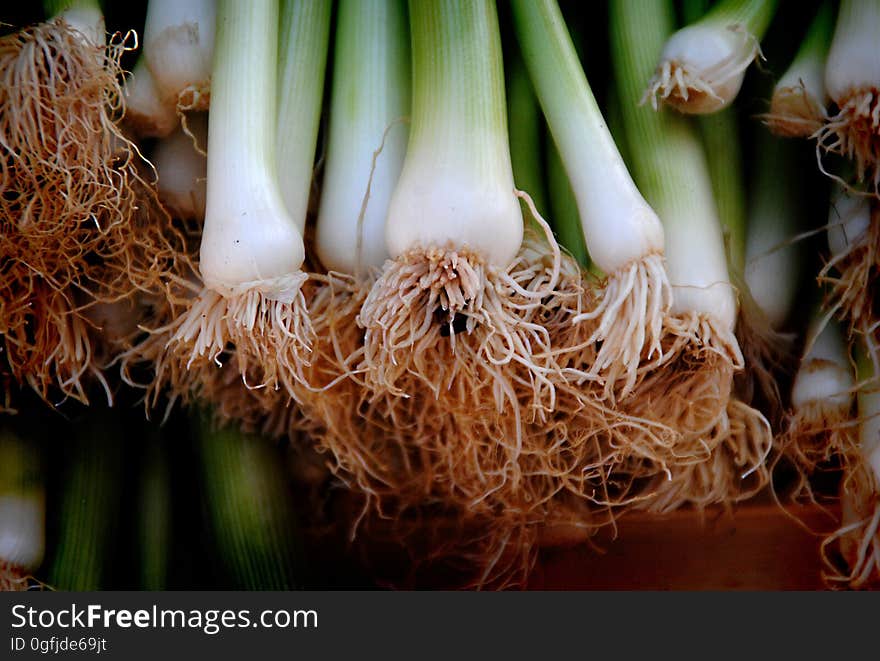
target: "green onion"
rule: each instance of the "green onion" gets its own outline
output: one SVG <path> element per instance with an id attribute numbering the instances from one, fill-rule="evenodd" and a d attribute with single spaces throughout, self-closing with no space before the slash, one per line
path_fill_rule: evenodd
<path id="1" fill-rule="evenodd" d="M 855 161 L 857 179 L 862 182 L 867 179 L 876 194 L 880 185 L 880 168 L 877 163 L 880 152 L 880 54 L 875 46 L 880 29 L 880 4 L 874 0 L 841 0 L 836 24 L 825 67 L 825 83 L 829 97 L 837 106 L 838 112 L 829 119 L 818 134 L 818 149 L 840 154 Z"/>
<path id="2" fill-rule="evenodd" d="M 859 385 L 857 395 L 859 447 L 853 458 L 844 464 L 844 476 L 841 487 L 842 513 L 841 527 L 823 541 L 822 550 L 826 566 L 830 571 L 826 576 L 832 583 L 841 583 L 855 589 L 875 583 L 880 577 L 880 467 L 880 377 L 880 372 L 871 348 L 859 343 L 856 358 Z M 844 571 L 828 557 L 828 549 L 837 542 L 847 567 Z"/>
<path id="3" fill-rule="evenodd" d="M 652 449 L 658 473 L 644 506 L 662 512 L 689 502 L 698 506 L 742 500 L 757 492 L 770 479 L 766 459 L 773 441 L 769 423 L 761 413 L 732 395 L 732 375 L 745 364 L 735 332 L 737 302 L 730 281 L 722 230 L 714 198 L 707 159 L 692 120 L 662 108 L 658 113 L 639 105 L 641 81 L 653 65 L 672 26 L 672 3 L 619 0 L 611 6 L 612 61 L 636 180 L 664 223 L 666 242 L 666 267 L 673 290 L 672 318 L 666 322 L 670 344 L 665 361 L 646 374 L 627 409 L 634 415 L 663 422 L 674 430 L 671 457 L 665 444 Z"/>
<path id="4" fill-rule="evenodd" d="M 636 187 L 611 136 L 586 79 L 556 0 L 514 0 L 513 5 L 515 26 L 525 61 L 576 197 L 585 241 L 592 261 L 607 275 L 597 309 L 575 317 L 575 321 L 599 320 L 590 342 L 603 342 L 591 372 L 610 370 L 609 384 L 619 377 L 624 381 L 623 394 L 633 387 L 642 357 L 661 353 L 660 342 L 663 319 L 670 305 L 670 290 L 663 264 L 663 229 L 657 216 Z"/>
<path id="5" fill-rule="evenodd" d="M 642 3 L 621 0 L 612 4 L 611 13 L 612 38 L 612 59 L 636 181 L 663 221 L 666 240 L 666 268 L 673 291 L 673 315 L 703 317 L 714 329 L 712 335 L 736 364 L 741 363 L 742 357 L 733 333 L 736 316 L 736 302 L 729 278 L 724 242 L 706 157 L 694 126 L 686 119 L 667 112 L 652 113 L 639 105 L 640 82 L 652 66 L 672 25 L 671 7 L 661 1 Z"/>
<path id="6" fill-rule="evenodd" d="M 301 269 L 305 255 L 301 224 L 286 208 L 276 171 L 276 155 L 279 137 L 276 133 L 278 34 L 279 14 L 276 0 L 261 0 L 246 3 L 220 0 L 213 70 L 208 144 L 206 213 L 199 254 L 199 268 L 205 289 L 175 321 L 167 360 L 183 362 L 188 368 L 195 362 L 217 361 L 230 343 L 234 346 L 236 367 L 251 385 L 288 386 L 300 375 L 302 356 L 312 337 L 301 286 L 307 277 Z M 293 10 L 291 3 L 285 3 L 286 14 Z M 290 17 L 281 16 L 283 26 Z"/>
<path id="7" fill-rule="evenodd" d="M 786 428 L 780 439 L 782 453 L 793 465 L 800 477 L 800 482 L 795 485 L 794 495 L 805 489 L 811 494 L 808 479 L 820 466 L 836 459 L 845 461 L 854 454 L 856 443 L 856 429 L 853 423 L 853 406 L 855 402 L 855 379 L 842 329 L 836 320 L 827 318 L 818 304 L 813 312 L 806 340 L 806 347 L 793 381 L 791 392 L 791 409 Z"/>
<path id="8" fill-rule="evenodd" d="M 401 177 L 393 195 L 387 221 L 387 244 L 393 258 L 419 248 L 454 246 L 467 247 L 497 268 L 506 268 L 514 258 L 522 242 L 523 222 L 515 195 L 508 140 L 500 40 L 494 7 L 485 1 L 463 2 L 414 0 L 409 4 L 413 45 L 413 108 L 410 138 Z"/>
<path id="9" fill-rule="evenodd" d="M 213 548 L 237 589 L 258 590 L 288 590 L 302 586 L 303 552 L 300 545 L 290 489 L 283 464 L 264 439 L 242 434 L 230 428 L 218 428 L 203 414 L 197 430 L 205 496 L 214 542 Z"/>
<path id="10" fill-rule="evenodd" d="M 173 516 L 170 469 L 168 453 L 163 444 L 162 435 L 154 428 L 147 435 L 140 477 L 139 491 L 138 526 L 139 585 L 141 589 L 154 591 L 167 589 L 170 571 L 171 548 L 174 542 L 173 535 Z"/>
<path id="11" fill-rule="evenodd" d="M 832 4 L 826 0 L 820 7 L 792 62 L 776 83 L 774 88 L 769 112 L 761 118 L 774 134 L 789 137 L 808 137 L 820 129 L 827 116 L 826 109 L 828 98 L 825 85 L 825 67 L 834 27 L 835 18 Z"/>
<path id="12" fill-rule="evenodd" d="M 759 45 L 776 10 L 777 0 L 722 0 L 699 20 L 672 34 L 665 42 L 655 61 L 656 70 L 642 99 L 650 99 L 656 111 L 660 100 L 684 113 L 703 114 L 714 112 L 728 106 L 739 92 L 747 68 L 760 53 Z"/>
<path id="13" fill-rule="evenodd" d="M 875 307 L 877 292 L 877 275 L 880 270 L 880 223 L 877 218 L 878 208 L 874 200 L 840 185 L 835 185 L 828 214 L 827 237 L 830 256 L 818 276 L 819 283 L 827 286 L 826 306 L 832 314 L 837 314 L 848 321 L 850 329 L 862 332 L 868 329 L 876 328 Z"/>
<path id="14" fill-rule="evenodd" d="M 494 3 L 483 0 L 477 2 L 412 0 L 410 6 L 413 64 L 413 107 L 409 141 L 401 174 L 391 198 L 385 236 L 391 258 L 364 303 L 358 321 L 365 330 L 365 368 L 377 387 L 399 392 L 398 378 L 416 379 L 438 392 L 448 389 L 449 377 L 473 379 L 476 388 L 499 379 L 505 400 L 512 396 L 506 371 L 523 365 L 544 381 L 547 371 L 537 367 L 532 356 L 549 343 L 548 330 L 523 318 L 538 311 L 541 299 L 559 283 L 559 252 L 555 242 L 538 247 L 537 259 L 551 251 L 555 269 L 546 282 L 528 275 L 524 282 L 515 281 L 529 268 L 510 269 L 523 244 L 524 224 L 514 185 L 509 146 L 500 35 Z M 425 360 L 426 349 L 445 352 L 447 335 L 456 356 Z M 483 338 L 464 342 L 454 337 L 459 334 Z M 488 374 L 478 375 L 476 365 L 484 366 Z M 526 291 L 540 281 L 540 291 Z M 466 354 L 469 367 L 460 368 Z"/>
<path id="15" fill-rule="evenodd" d="M 802 219 L 804 211 L 800 202 L 802 193 L 796 174 L 799 168 L 796 146 L 761 130 L 758 140 L 748 224 L 746 252 L 745 279 L 750 295 L 773 329 L 781 331 L 793 308 L 800 278 L 799 249 L 795 239 L 803 224 Z"/>

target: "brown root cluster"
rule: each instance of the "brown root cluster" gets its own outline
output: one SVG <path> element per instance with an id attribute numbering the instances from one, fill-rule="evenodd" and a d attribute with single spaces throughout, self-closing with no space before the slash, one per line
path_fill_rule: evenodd
<path id="1" fill-rule="evenodd" d="M 873 192 L 877 194 L 880 189 L 880 169 L 877 164 L 880 153 L 880 94 L 875 88 L 853 90 L 838 103 L 838 113 L 828 118 L 820 130 L 813 134 L 817 141 L 817 153 L 826 152 L 838 154 L 854 162 L 858 181 L 869 183 Z"/>
<path id="2" fill-rule="evenodd" d="M 774 464 L 782 463 L 794 471 L 795 479 L 789 490 L 789 497 L 793 499 L 807 499 L 815 502 L 816 498 L 812 487 L 811 478 L 824 470 L 835 471 L 858 455 L 858 432 L 857 423 L 849 409 L 843 410 L 836 406 L 830 408 L 821 400 L 802 407 L 788 416 L 786 428 L 777 436 L 779 453 Z"/>
<path id="3" fill-rule="evenodd" d="M 803 84 L 801 83 L 795 86 L 776 89 L 773 94 L 769 112 L 759 117 L 773 134 L 783 137 L 799 137 L 806 138 L 812 136 L 821 129 L 827 116 L 824 106 L 808 93 Z"/>
<path id="4" fill-rule="evenodd" d="M 854 589 L 880 586 L 880 494 L 880 486 L 867 462 L 856 460 L 848 463 L 851 467 L 845 476 L 841 487 L 842 521 L 838 529 L 823 540 L 821 548 L 822 561 L 825 567 L 824 578 L 829 587 Z"/>
<path id="5" fill-rule="evenodd" d="M 0 561 L 0 592 L 27 591 L 30 586 L 30 582 L 27 576 L 21 569 L 6 562 Z"/>
<path id="6" fill-rule="evenodd" d="M 444 338 L 423 351 L 423 360 L 436 363 L 436 370 L 448 370 L 448 377 L 431 389 L 420 387 L 424 374 L 397 376 L 398 384 L 406 384 L 406 395 L 378 387 L 369 377 L 362 330 L 353 322 L 368 291 L 353 281 L 332 276 L 310 305 L 318 333 L 307 380 L 313 388 L 313 395 L 300 394 L 305 414 L 323 428 L 318 434 L 318 445 L 331 456 L 337 474 L 367 495 L 368 504 L 382 510 L 385 502 L 417 503 L 432 498 L 461 505 L 477 512 L 521 515 L 522 504 L 510 505 L 518 498 L 530 508 L 542 508 L 563 485 L 557 478 L 578 461 L 565 458 L 566 452 L 577 453 L 553 433 L 544 410 L 530 405 L 535 401 L 536 386 L 528 377 L 529 367 L 519 367 L 505 375 L 493 365 L 479 367 L 472 352 L 463 351 L 471 338 L 457 338 L 455 346 Z M 544 281 L 534 264 L 526 279 L 532 287 L 543 286 Z"/>
<path id="7" fill-rule="evenodd" d="M 702 460 L 685 463 L 660 471 L 655 479 L 648 485 L 641 501 L 635 504 L 635 508 L 657 513 L 669 512 L 684 506 L 691 506 L 702 509 L 715 505 L 729 506 L 752 497 L 770 482 L 770 464 L 767 460 L 772 448 L 773 436 L 769 424 L 760 412 L 735 399 L 731 399 L 722 418 L 702 440 L 705 447 L 710 449 L 709 456 Z"/>
<path id="8" fill-rule="evenodd" d="M 723 425 L 731 397 L 734 372 L 742 367 L 742 359 L 735 336 L 715 323 L 712 319 L 699 315 L 666 319 L 666 331 L 660 357 L 641 366 L 637 385 L 631 394 L 617 403 L 618 410 L 641 423 L 646 432 L 633 435 L 619 452 L 620 461 L 639 460 L 665 470 L 678 465 L 687 465 L 707 459 L 714 448 L 706 440 L 718 437 L 712 432 Z"/>
<path id="9" fill-rule="evenodd" d="M 93 44 L 60 18 L 11 34 L 0 41 L 0 105 L 5 109 L 0 118 L 2 141 L 0 216 L 4 225 L 4 248 L 9 258 L 20 260 L 58 289 L 99 283 L 85 268 L 86 262 L 115 258 L 135 241 L 128 224 L 139 201 L 133 183 L 140 178 L 138 150 L 123 134 L 117 123 L 123 112 L 120 58 L 127 47 L 124 39 L 115 38 L 109 46 Z"/>
<path id="10" fill-rule="evenodd" d="M 589 363 L 589 373 L 605 380 L 605 396 L 610 397 L 615 390 L 623 398 L 635 388 L 640 365 L 662 355 L 663 322 L 672 303 L 672 292 L 666 275 L 662 254 L 652 254 L 630 264 L 609 275 L 601 286 L 600 300 L 594 308 L 575 316 L 574 324 L 588 320 L 596 322 L 592 335 L 586 340 L 590 344 L 599 343 L 594 360 Z"/>
<path id="11" fill-rule="evenodd" d="M 880 280 L 880 213 L 875 205 L 872 205 L 871 219 L 867 232 L 849 244 L 848 249 L 827 262 L 818 275 L 818 283 L 825 286 L 827 291 L 824 307 L 849 324 L 850 331 L 862 332 L 869 338 L 877 328 L 880 317 L 880 291 L 877 285 Z"/>
<path id="12" fill-rule="evenodd" d="M 758 407 L 764 412 L 774 429 L 779 428 L 786 409 L 786 402 L 780 384 L 789 383 L 796 365 L 794 350 L 795 335 L 788 333 L 783 333 L 774 329 L 758 306 L 743 288 L 745 295 L 741 300 L 735 333 L 743 352 L 744 368 L 734 379 L 734 388 L 741 401 Z"/>
<path id="13" fill-rule="evenodd" d="M 243 379 L 254 379 L 247 386 L 253 388 L 284 388 L 293 395 L 293 384 L 302 378 L 302 366 L 306 363 L 312 338 L 312 329 L 304 297 L 300 288 L 307 276 L 302 272 L 291 286 L 298 290 L 290 300 L 276 300 L 257 288 L 252 288 L 228 295 L 205 287 L 190 303 L 186 310 L 174 319 L 167 330 L 170 338 L 164 356 L 159 360 L 179 363 L 176 372 L 189 369 L 194 365 L 221 364 L 220 356 L 227 353 Z"/>
<path id="14" fill-rule="evenodd" d="M 5 195 L 0 196 L 0 254 L 3 302 L 0 306 L 0 332 L 11 377 L 19 384 L 26 383 L 45 399 L 72 398 L 87 403 L 92 384 L 97 383 L 112 401 L 111 387 L 103 376 L 127 330 L 109 325 L 108 309 L 130 300 L 161 294 L 178 261 L 186 260 L 183 239 L 159 205 L 147 163 L 141 159 L 136 146 L 125 138 L 117 123 L 123 111 L 119 60 L 127 47 L 124 38 L 115 37 L 109 46 L 92 44 L 60 18 L 0 39 L 0 84 L 2 152 L 0 177 Z"/>

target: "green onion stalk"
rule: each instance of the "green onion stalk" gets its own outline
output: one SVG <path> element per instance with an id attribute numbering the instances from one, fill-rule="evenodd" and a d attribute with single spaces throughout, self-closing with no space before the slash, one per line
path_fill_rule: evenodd
<path id="1" fill-rule="evenodd" d="M 875 1 L 841 0 L 834 31 L 825 66 L 824 79 L 828 95 L 837 108 L 837 112 L 829 117 L 817 134 L 817 157 L 826 152 L 841 155 L 853 163 L 855 167 L 850 183 L 856 182 L 867 186 L 867 190 L 876 197 L 880 195 L 880 168 L 877 161 L 880 156 L 880 57 L 873 45 L 880 26 L 880 3 Z M 820 157 L 820 169 L 827 171 Z M 839 180 L 840 175 L 831 175 Z"/>
<path id="2" fill-rule="evenodd" d="M 93 591 L 107 588 L 113 584 L 115 545 L 120 525 L 122 477 L 125 436 L 119 414 L 111 409 L 93 409 L 85 417 L 73 423 L 73 439 L 63 439 L 68 446 L 64 450 L 65 461 L 58 500 L 55 504 L 54 541 L 47 571 L 46 582 L 55 589 L 67 591 Z"/>
<path id="3" fill-rule="evenodd" d="M 832 3 L 827 1 L 822 3 L 791 63 L 775 84 L 768 113 L 763 115 L 762 119 L 770 131 L 777 135 L 785 137 L 809 137 L 821 129 L 828 116 L 827 107 L 829 99 L 825 84 L 825 67 L 835 23 L 835 15 Z"/>
<path id="4" fill-rule="evenodd" d="M 581 229 L 577 201 L 560 155 L 551 135 L 548 131 L 545 135 L 547 182 L 549 198 L 550 221 L 561 245 L 584 267 L 594 265 L 588 254 Z"/>
<path id="5" fill-rule="evenodd" d="M 46 498 L 43 460 L 39 443 L 32 438 L 25 440 L 13 429 L 10 418 L 0 420 L 0 591 L 27 590 L 32 584 L 33 573 L 42 565 L 45 550 L 46 526 Z"/>
<path id="6" fill-rule="evenodd" d="M 654 73 L 641 100 L 650 102 L 656 111 L 661 102 L 687 114 L 705 114 L 715 112 L 731 104 L 739 92 L 747 69 L 760 53 L 760 43 L 774 15 L 777 4 L 776 0 L 721 0 L 700 18 L 667 37 L 655 61 Z"/>
<path id="7" fill-rule="evenodd" d="M 142 590 L 158 591 L 168 589 L 171 570 L 172 547 L 174 542 L 173 533 L 173 515 L 170 458 L 161 433 L 156 427 L 148 430 L 139 477 L 137 521 L 138 545 L 138 585 Z"/>
<path id="8" fill-rule="evenodd" d="M 821 548 L 825 568 L 824 577 L 831 586 L 854 588 L 875 587 L 880 581 L 880 377 L 880 372 L 875 357 L 863 341 L 856 344 L 858 445 L 853 455 L 844 462 L 844 474 L 841 484 L 841 498 L 842 520 L 839 529 L 824 539 Z"/>
<path id="9" fill-rule="evenodd" d="M 614 2 L 611 12 L 612 56 L 635 178 L 664 223 L 666 242 L 666 266 L 673 292 L 669 337 L 668 360 L 647 374 L 625 410 L 636 416 L 660 421 L 676 432 L 671 447 L 663 455 L 658 452 L 641 470 L 660 472 L 651 487 L 654 498 L 648 499 L 641 506 L 664 511 L 688 502 L 701 506 L 749 497 L 767 481 L 764 462 L 772 440 L 769 425 L 761 413 L 732 396 L 732 376 L 743 367 L 743 358 L 734 330 L 737 313 L 736 297 L 731 286 L 721 223 L 713 193 L 708 163 L 695 127 L 688 119 L 664 109 L 656 113 L 639 105 L 641 79 L 650 71 L 672 27 L 672 6 L 660 0 L 650 3 Z"/>
<path id="10" fill-rule="evenodd" d="M 515 183 L 517 188 L 528 192 L 537 211 L 547 217 L 550 206 L 548 199 L 548 183 L 552 183 L 552 176 L 544 171 L 543 144 L 544 123 L 542 118 L 539 104 L 524 64 L 519 54 L 515 53 L 506 66 L 508 112 L 507 117 L 509 132 L 511 159 Z M 527 203 L 521 198 L 520 203 L 526 223 L 531 220 Z M 570 248 L 556 232 L 562 246 L 572 252 Z"/>
<path id="11" fill-rule="evenodd" d="M 212 548 L 217 555 L 220 566 L 234 589 L 259 590 L 289 590 L 303 587 L 305 559 L 288 476 L 274 449 L 261 438 L 242 434 L 234 429 L 215 426 L 206 413 L 198 418 L 196 429 L 206 509 L 214 542 Z"/>
<path id="12" fill-rule="evenodd" d="M 290 197 L 309 188 L 315 140 L 304 140 L 283 182 L 280 176 L 279 153 L 289 157 L 288 138 L 291 123 L 300 122 L 303 127 L 316 126 L 320 96 L 305 94 L 311 86 L 320 88 L 327 40 L 326 27 L 316 17 L 304 39 L 292 39 L 294 28 L 301 30 L 306 23 L 291 20 L 300 4 L 295 2 L 278 3 L 272 0 L 243 3 L 222 0 L 217 7 L 217 27 L 212 74 L 205 220 L 199 251 L 199 272 L 204 288 L 172 323 L 167 351 L 160 361 L 179 364 L 177 368 L 156 367 L 181 380 L 169 384 L 176 394 L 190 386 L 185 372 L 192 367 L 226 364 L 230 372 L 239 374 L 250 387 L 283 388 L 292 395 L 294 382 L 300 380 L 313 335 L 302 287 L 307 277 L 302 267 L 305 256 L 303 237 L 305 202 Z M 299 100 L 291 105 L 279 105 L 285 86 L 297 84 L 300 75 L 308 81 Z M 316 60 L 310 56 L 317 50 L 317 70 L 308 69 Z M 291 178 L 291 173 L 309 177 L 306 181 Z"/>
<path id="13" fill-rule="evenodd" d="M 124 113 L 120 60 L 132 41 L 127 37 L 106 38 L 102 11 L 96 0 L 64 0 L 45 3 L 49 21 L 3 37 L 0 41 L 0 75 L 3 79 L 0 130 L 3 135 L 4 193 L 0 198 L 0 230 L 5 238 L 0 249 L 2 299 L 0 330 L 12 377 L 20 385 L 27 384 L 47 400 L 60 395 L 88 402 L 90 386 L 100 369 L 94 362 L 90 323 L 84 311 L 92 304 L 117 300 L 136 290 L 160 287 L 168 259 L 174 260 L 173 245 L 169 247 L 163 223 L 143 223 L 143 208 L 152 204 L 155 193 L 145 173 L 149 168 L 118 124 Z"/>

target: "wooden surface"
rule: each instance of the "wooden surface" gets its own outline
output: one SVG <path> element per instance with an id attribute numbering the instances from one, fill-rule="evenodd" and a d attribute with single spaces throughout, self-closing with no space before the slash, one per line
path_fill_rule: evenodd
<path id="1" fill-rule="evenodd" d="M 532 589 L 565 590 L 823 590 L 819 549 L 821 538 L 805 529 L 773 503 L 750 502 L 731 513 L 709 512 L 701 516 L 698 512 L 683 510 L 665 516 L 634 514 L 619 520 L 616 540 L 607 535 L 592 540 L 599 550 L 583 544 L 570 548 L 545 550 L 530 585 Z M 816 507 L 798 506 L 788 510 L 814 531 L 828 530 L 830 518 Z"/>

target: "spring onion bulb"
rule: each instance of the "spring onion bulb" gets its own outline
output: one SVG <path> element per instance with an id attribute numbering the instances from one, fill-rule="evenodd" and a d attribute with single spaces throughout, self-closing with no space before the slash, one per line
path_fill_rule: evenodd
<path id="1" fill-rule="evenodd" d="M 856 443 L 856 429 L 852 422 L 853 406 L 855 399 L 855 379 L 842 329 L 836 320 L 826 318 L 820 310 L 815 310 L 806 341 L 806 349 L 794 378 L 791 394 L 791 409 L 782 443 L 783 454 L 802 476 L 799 488 L 808 487 L 807 478 L 820 465 L 835 457 L 844 458 L 851 456 Z"/>
<path id="2" fill-rule="evenodd" d="M 182 360 L 188 367 L 197 362 L 218 361 L 230 342 L 235 347 L 234 358 L 241 376 L 256 374 L 257 382 L 248 385 L 288 386 L 297 377 L 310 339 L 310 326 L 301 287 L 307 276 L 300 270 L 304 259 L 303 237 L 297 223 L 285 207 L 276 175 L 275 144 L 276 79 L 278 6 L 273 0 L 245 3 L 222 0 L 219 4 L 208 145 L 206 213 L 199 254 L 199 269 L 205 290 L 175 322 L 167 360 Z"/>
<path id="3" fill-rule="evenodd" d="M 825 85 L 829 96 L 837 107 L 837 113 L 831 116 L 817 134 L 817 149 L 840 154 L 855 162 L 858 181 L 868 181 L 873 192 L 877 193 L 880 182 L 880 168 L 876 165 L 880 152 L 880 54 L 874 46 L 880 29 L 880 4 L 874 0 L 843 0 L 840 4 L 837 20 L 825 68 Z"/>
<path id="4" fill-rule="evenodd" d="M 827 234 L 830 257 L 818 275 L 819 283 L 827 286 L 826 308 L 847 320 L 850 328 L 869 333 L 877 324 L 876 298 L 878 277 L 880 277 L 880 226 L 877 203 L 872 199 L 847 190 L 840 186 L 835 186 L 829 211 Z"/>
<path id="5" fill-rule="evenodd" d="M 722 0 L 699 20 L 679 30 L 667 39 L 656 62 L 656 70 L 641 100 L 650 99 L 655 111 L 661 101 L 681 112 L 691 114 L 704 114 L 714 112 L 728 106 L 738 94 L 748 67 L 760 53 L 760 43 L 776 10 L 777 0 Z"/>
<path id="6" fill-rule="evenodd" d="M 276 451 L 263 439 L 238 433 L 232 429 L 215 427 L 203 414 L 196 430 L 204 490 L 215 550 L 235 589 L 260 590 L 288 590 L 296 588 L 302 582 L 303 554 L 298 537 L 297 520 L 283 463 L 278 459 Z"/>
<path id="7" fill-rule="evenodd" d="M 774 88 L 769 112 L 761 117 L 771 132 L 784 137 L 809 137 L 821 128 L 827 118 L 828 96 L 825 85 L 825 67 L 834 27 L 834 11 L 830 2 L 824 2 L 812 22 L 792 62 L 776 83 Z"/>
<path id="8" fill-rule="evenodd" d="M 880 371 L 865 346 L 858 346 L 857 364 L 859 382 L 857 396 L 858 447 L 852 460 L 844 464 L 844 475 L 841 486 L 842 516 L 841 527 L 822 542 L 822 554 L 826 569 L 825 577 L 830 583 L 855 588 L 866 587 L 877 583 L 880 578 L 880 378 Z M 830 550 L 838 546 L 846 567 L 842 568 L 831 559 Z"/>
<path id="9" fill-rule="evenodd" d="M 204 152 L 207 146 L 208 128 L 208 119 L 206 113 L 189 114 L 186 130 L 181 127 L 170 135 L 157 143 L 151 158 L 156 170 L 158 195 L 162 204 L 174 218 L 184 221 L 194 221 L 200 223 L 205 218 L 207 188 L 207 160 L 204 153 L 199 153 L 198 148 Z"/>
<path id="10" fill-rule="evenodd" d="M 4 423 L 0 428 L 0 591 L 23 590 L 28 588 L 28 576 L 39 568 L 43 560 L 45 548 L 45 492 L 39 447 L 34 441 L 26 442 Z"/>
<path id="11" fill-rule="evenodd" d="M 413 107 L 409 141 L 401 175 L 390 201 L 386 227 L 386 245 L 391 257 L 364 303 L 358 321 L 365 330 L 365 369 L 377 386 L 401 394 L 398 379 L 414 377 L 439 394 L 450 375 L 485 380 L 472 369 L 459 370 L 463 352 L 472 351 L 471 365 L 485 367 L 491 381 L 505 381 L 504 371 L 518 364 L 543 375 L 542 369 L 534 364 L 532 353 L 548 346 L 550 336 L 542 326 L 522 321 L 541 306 L 540 299 L 556 286 L 553 280 L 539 292 L 529 291 L 508 272 L 519 251 L 524 232 L 523 220 L 514 186 L 507 129 L 505 95 L 497 14 L 492 3 L 451 1 L 433 3 L 415 0 L 409 4 L 413 53 Z M 450 345 L 456 353 L 452 363 L 441 369 L 424 355 L 429 346 L 445 353 L 441 345 Z"/>
<path id="12" fill-rule="evenodd" d="M 179 123 L 174 103 L 169 103 L 162 99 L 152 74 L 146 64 L 142 55 L 137 61 L 134 69 L 127 79 L 125 87 L 125 103 L 126 107 L 125 122 L 139 138 L 164 137 L 170 135 Z"/>
<path id="13" fill-rule="evenodd" d="M 576 197 L 585 241 L 591 259 L 607 276 L 597 308 L 575 318 L 575 322 L 596 320 L 597 326 L 590 341 L 602 343 L 596 362 L 590 368 L 594 374 L 607 373 L 607 386 L 622 382 L 622 396 L 632 389 L 641 360 L 661 353 L 662 322 L 671 302 L 669 285 L 663 266 L 663 229 L 657 216 L 636 187 L 617 149 L 589 87 L 557 4 L 552 0 L 539 2 L 513 2 L 515 25 L 525 61 Z"/>
<path id="14" fill-rule="evenodd" d="M 143 56 L 155 82 L 156 87 L 163 102 L 184 110 L 207 110 L 210 100 L 210 87 L 216 23 L 216 0 L 149 0 L 145 19 Z"/>

